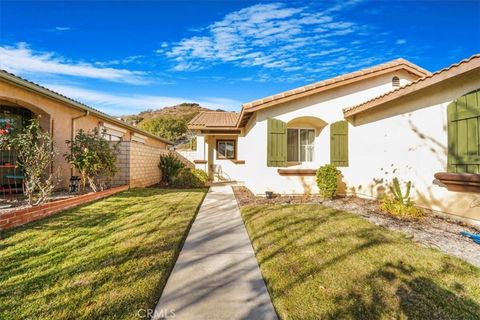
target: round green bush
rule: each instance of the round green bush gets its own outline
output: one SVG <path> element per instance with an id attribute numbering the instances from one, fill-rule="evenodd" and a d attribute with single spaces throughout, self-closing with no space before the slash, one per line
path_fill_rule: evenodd
<path id="1" fill-rule="evenodd" d="M 202 170 L 196 169 L 187 168 L 183 168 L 176 176 L 172 181 L 172 186 L 180 188 L 192 188 L 205 187 L 208 182 L 208 176 L 206 172 Z"/>
<path id="2" fill-rule="evenodd" d="M 316 173 L 316 179 L 317 185 L 319 189 L 320 195 L 325 199 L 332 199 L 336 194 L 338 183 L 337 177 L 341 172 L 333 165 L 329 164 L 320 167 Z"/>

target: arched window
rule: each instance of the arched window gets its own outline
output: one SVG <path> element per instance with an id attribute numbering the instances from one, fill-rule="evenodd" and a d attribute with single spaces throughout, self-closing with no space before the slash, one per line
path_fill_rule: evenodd
<path id="1" fill-rule="evenodd" d="M 395 75 L 392 79 L 392 86 L 395 87 L 399 87 L 400 85 L 400 79 L 396 76 Z"/>

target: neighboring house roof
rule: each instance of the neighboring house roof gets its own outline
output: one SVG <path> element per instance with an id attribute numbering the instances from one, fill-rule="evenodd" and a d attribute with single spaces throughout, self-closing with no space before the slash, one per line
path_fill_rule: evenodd
<path id="1" fill-rule="evenodd" d="M 409 95 L 420 90 L 468 72 L 478 72 L 477 75 L 480 76 L 480 54 L 476 54 L 467 59 L 461 61 L 448 67 L 431 74 L 425 76 L 417 80 L 407 84 L 381 95 L 360 104 L 343 109 L 344 115 L 346 118 L 357 114 L 380 106 L 395 99 Z"/>
<path id="2" fill-rule="evenodd" d="M 190 129 L 211 128 L 209 129 L 227 128 L 231 127 L 235 128 L 240 113 L 230 112 L 208 111 L 202 111 L 189 122 L 188 126 Z"/>
<path id="3" fill-rule="evenodd" d="M 74 108 L 87 111 L 101 119 L 108 121 L 135 132 L 166 143 L 167 144 L 173 145 L 173 142 L 132 126 L 107 114 L 89 106 L 54 91 L 35 83 L 15 75 L 4 70 L 0 70 L 0 79 L 13 83 L 18 86 L 59 101 L 65 103 Z"/>

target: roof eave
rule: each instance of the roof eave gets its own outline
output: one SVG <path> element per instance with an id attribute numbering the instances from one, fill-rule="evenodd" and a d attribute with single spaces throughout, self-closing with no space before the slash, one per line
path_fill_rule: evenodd
<path id="1" fill-rule="evenodd" d="M 449 80 L 472 73 L 480 71 L 480 54 L 478 54 L 436 72 L 428 75 L 413 82 L 396 89 L 357 106 L 355 106 L 343 109 L 344 118 L 349 118 L 364 112 L 384 105 L 402 97 L 406 97 L 419 91 Z"/>
<path id="2" fill-rule="evenodd" d="M 54 99 L 67 104 L 72 107 L 76 109 L 84 111 L 88 111 L 92 114 L 103 120 L 109 121 L 133 131 L 147 136 L 154 139 L 158 140 L 170 145 L 175 145 L 172 141 L 166 139 L 129 125 L 124 122 L 88 106 L 62 95 L 41 86 L 33 83 L 27 80 L 22 79 L 7 72 L 2 71 L 0 74 L 3 79 L 16 85 L 34 92 L 45 96 L 49 98 Z"/>
<path id="3" fill-rule="evenodd" d="M 247 112 L 253 112 L 270 107 L 294 100 L 307 96 L 319 93 L 353 83 L 359 81 L 371 78 L 395 71 L 404 70 L 418 76 L 423 76 L 430 73 L 426 71 L 421 72 L 416 68 L 414 68 L 407 64 L 401 64 L 387 67 L 383 69 L 364 74 L 360 74 L 354 77 L 347 77 L 343 80 L 322 85 L 308 85 L 304 87 L 312 87 L 308 89 L 299 88 L 284 92 L 284 93 L 277 94 L 278 98 L 275 98 L 276 95 L 262 99 L 263 103 L 258 100 L 244 104 L 243 109 Z M 327 83 L 330 80 L 326 80 Z"/>

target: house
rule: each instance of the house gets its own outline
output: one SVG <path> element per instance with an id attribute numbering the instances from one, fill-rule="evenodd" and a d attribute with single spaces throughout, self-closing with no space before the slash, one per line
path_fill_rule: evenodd
<path id="1" fill-rule="evenodd" d="M 69 151 L 65 141 L 72 139 L 77 130 L 82 129 L 87 131 L 96 127 L 105 132 L 105 139 L 120 142 L 117 163 L 119 171 L 113 180 L 113 185 L 147 186 L 160 182 L 161 177 L 158 167 L 160 155 L 166 152 L 171 142 L 127 124 L 93 108 L 36 84 L 4 71 L 0 71 L 0 130 L 8 126 L 9 130 L 0 131 L 7 134 L 11 134 L 13 130 L 20 131 L 28 122 L 30 118 L 38 117 L 42 128 L 50 133 L 59 151 L 52 170 L 60 179 L 60 187 L 68 188 L 70 177 L 75 173 L 62 156 Z M 21 177 L 20 169 L 15 167 L 16 161 L 15 151 L 10 150 L 0 150 L 0 187 L 13 182 L 7 181 L 6 176 L 16 176 Z"/>
<path id="2" fill-rule="evenodd" d="M 203 112 L 190 121 L 189 127 L 197 136 L 196 166 L 207 171 L 212 179 L 228 179 L 243 183 L 256 194 L 264 194 L 267 190 L 283 194 L 316 193 L 315 171 L 319 166 L 330 163 L 335 164 L 343 172 L 339 192 L 366 197 L 379 197 L 385 193 L 394 177 L 413 183 L 412 197 L 419 206 L 480 223 L 479 190 L 480 157 L 479 148 L 480 124 L 480 55 L 476 55 L 433 74 L 410 62 L 400 59 L 298 88 L 244 104 L 240 113 Z"/>

